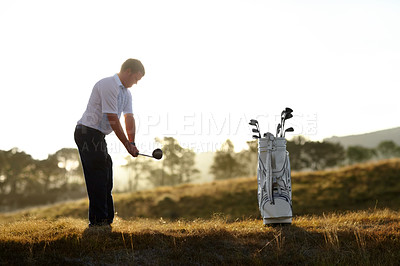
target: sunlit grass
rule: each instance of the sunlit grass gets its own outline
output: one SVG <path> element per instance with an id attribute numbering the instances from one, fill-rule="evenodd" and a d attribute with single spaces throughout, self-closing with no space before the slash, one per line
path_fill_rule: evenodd
<path id="1" fill-rule="evenodd" d="M 143 219 L 125 220 L 118 217 L 110 231 L 106 228 L 88 229 L 86 221 L 82 219 L 69 218 L 51 219 L 34 219 L 22 220 L 2 225 L 0 232 L 1 263 L 53 263 L 72 262 L 81 264 L 100 263 L 125 264 L 132 265 L 136 263 L 147 265 L 154 264 L 185 264 L 195 262 L 203 264 L 262 264 L 266 263 L 291 264 L 332 264 L 336 263 L 358 265 L 379 264 L 386 265 L 395 264 L 400 257 L 400 219 L 399 212 L 388 210 L 373 210 L 336 214 L 328 214 L 321 216 L 302 216 L 294 218 L 292 226 L 276 227 L 264 227 L 261 220 L 255 219 L 241 220 L 230 222 L 222 215 L 216 215 L 210 219 L 183 220 L 171 221 L 161 219 Z"/>

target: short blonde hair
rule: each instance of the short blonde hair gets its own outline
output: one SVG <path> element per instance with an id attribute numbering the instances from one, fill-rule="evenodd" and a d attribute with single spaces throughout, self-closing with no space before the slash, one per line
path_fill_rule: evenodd
<path id="1" fill-rule="evenodd" d="M 126 71 L 124 70 L 130 69 L 132 73 L 142 72 L 143 76 L 145 75 L 145 70 L 143 65 L 139 60 L 130 58 L 131 59 L 127 59 L 122 65 L 121 68 L 121 72 Z"/>

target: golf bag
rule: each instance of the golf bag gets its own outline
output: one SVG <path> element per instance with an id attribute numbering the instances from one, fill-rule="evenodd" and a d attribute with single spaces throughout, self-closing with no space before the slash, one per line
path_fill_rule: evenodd
<path id="1" fill-rule="evenodd" d="M 258 187 L 258 201 L 264 225 L 269 224 L 291 224 L 292 220 L 292 203 L 291 176 L 289 154 L 286 149 L 286 139 L 283 137 L 276 137 L 270 133 L 266 133 L 264 138 L 259 138 L 258 167 L 257 175 Z"/>

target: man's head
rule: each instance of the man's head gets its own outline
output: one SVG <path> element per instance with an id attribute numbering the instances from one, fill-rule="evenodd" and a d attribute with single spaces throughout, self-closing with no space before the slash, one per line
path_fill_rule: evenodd
<path id="1" fill-rule="evenodd" d="M 139 81 L 145 74 L 145 70 L 142 64 L 139 60 L 135 59 L 128 59 L 122 64 L 120 72 L 118 75 L 122 83 L 126 88 L 130 88 L 131 87 Z"/>

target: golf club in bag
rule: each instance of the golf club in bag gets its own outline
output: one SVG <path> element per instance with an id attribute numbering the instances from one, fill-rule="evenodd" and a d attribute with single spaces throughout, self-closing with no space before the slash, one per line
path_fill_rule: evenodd
<path id="1" fill-rule="evenodd" d="M 287 107 L 282 113 L 282 117 L 281 126 L 278 127 L 276 136 L 269 132 L 265 133 L 263 138 L 258 138 L 258 167 L 257 171 L 258 193 L 258 201 L 260 210 L 264 225 L 273 224 L 291 224 L 292 220 L 292 200 L 291 177 L 289 154 L 286 149 L 286 141 L 285 137 L 278 137 L 278 132 L 280 131 L 284 133 L 289 132 L 294 132 L 293 128 L 289 128 L 284 131 L 283 124 L 287 113 L 291 114 L 293 110 Z"/>

